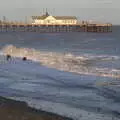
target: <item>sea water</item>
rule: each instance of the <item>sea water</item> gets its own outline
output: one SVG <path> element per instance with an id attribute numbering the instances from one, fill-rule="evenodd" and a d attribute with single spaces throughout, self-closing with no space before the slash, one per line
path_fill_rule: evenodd
<path id="1" fill-rule="evenodd" d="M 112 33 L 86 33 L 82 32 L 74 33 L 32 33 L 16 32 L 0 33 L 0 92 L 0 96 L 8 97 L 9 98 L 27 102 L 30 106 L 47 111 L 70 117 L 76 120 L 119 120 L 120 118 L 120 66 L 120 42 L 119 27 L 114 27 Z M 9 54 L 13 57 L 8 61 L 6 61 L 5 54 Z M 28 60 L 26 61 L 22 61 L 22 57 L 26 56 Z"/>

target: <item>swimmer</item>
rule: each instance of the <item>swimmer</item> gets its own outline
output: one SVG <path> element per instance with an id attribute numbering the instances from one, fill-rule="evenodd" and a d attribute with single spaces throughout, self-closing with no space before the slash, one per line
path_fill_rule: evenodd
<path id="1" fill-rule="evenodd" d="M 23 57 L 22 60 L 25 61 L 27 60 L 27 57 Z"/>
<path id="2" fill-rule="evenodd" d="M 7 54 L 6 57 L 6 59 L 7 61 L 11 59 L 11 55 Z"/>

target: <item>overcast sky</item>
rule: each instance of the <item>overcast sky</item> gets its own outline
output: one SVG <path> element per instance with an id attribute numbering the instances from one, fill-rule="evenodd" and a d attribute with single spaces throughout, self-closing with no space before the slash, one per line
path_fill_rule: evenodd
<path id="1" fill-rule="evenodd" d="M 38 15 L 42 14 L 44 10 L 42 9 L 48 8 L 48 10 L 51 14 L 56 15 L 71 15 L 76 16 L 81 20 L 92 20 L 104 22 L 110 22 L 114 24 L 120 24 L 120 12 L 119 14 L 120 6 L 120 0 L 0 0 L 0 19 L 2 19 L 5 15 L 7 19 L 12 20 L 20 20 L 24 21 L 26 16 L 28 17 L 34 15 Z"/>

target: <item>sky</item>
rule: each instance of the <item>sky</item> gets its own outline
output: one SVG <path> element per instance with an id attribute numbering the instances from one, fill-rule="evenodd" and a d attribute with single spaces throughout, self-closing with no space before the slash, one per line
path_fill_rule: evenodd
<path id="1" fill-rule="evenodd" d="M 119 24 L 120 26 L 120 12 L 119 14 L 120 6 L 120 0 L 0 0 L 0 19 L 3 19 L 3 16 L 6 16 L 6 19 L 10 20 L 14 20 L 25 21 L 26 16 L 27 16 L 27 20 L 29 20 L 30 16 L 39 15 L 41 15 L 45 10 L 47 8 L 50 14 L 53 15 L 66 15 L 77 16 L 79 20 L 89 20 L 105 22 L 109 22 L 113 24 Z"/>

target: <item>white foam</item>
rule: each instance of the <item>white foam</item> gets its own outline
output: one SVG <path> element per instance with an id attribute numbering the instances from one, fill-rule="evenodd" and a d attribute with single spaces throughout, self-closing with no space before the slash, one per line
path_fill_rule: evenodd
<path id="1" fill-rule="evenodd" d="M 59 70 L 70 72 L 73 72 L 79 74 L 93 75 L 100 76 L 109 77 L 113 77 L 120 78 L 120 70 L 116 69 L 100 68 L 94 67 L 89 65 L 91 61 L 101 60 L 119 60 L 120 58 L 117 56 L 113 56 L 103 55 L 99 56 L 95 55 L 91 55 L 85 54 L 81 56 L 76 56 L 70 53 L 65 54 L 52 52 L 45 52 L 33 49 L 25 48 L 18 48 L 12 45 L 9 45 L 5 47 L 4 46 L 3 51 L 2 49 L 4 55 L 9 54 L 12 56 L 17 57 L 22 57 L 26 56 L 28 59 L 39 62 L 43 65 L 44 65 L 51 68 L 55 68 Z"/>

